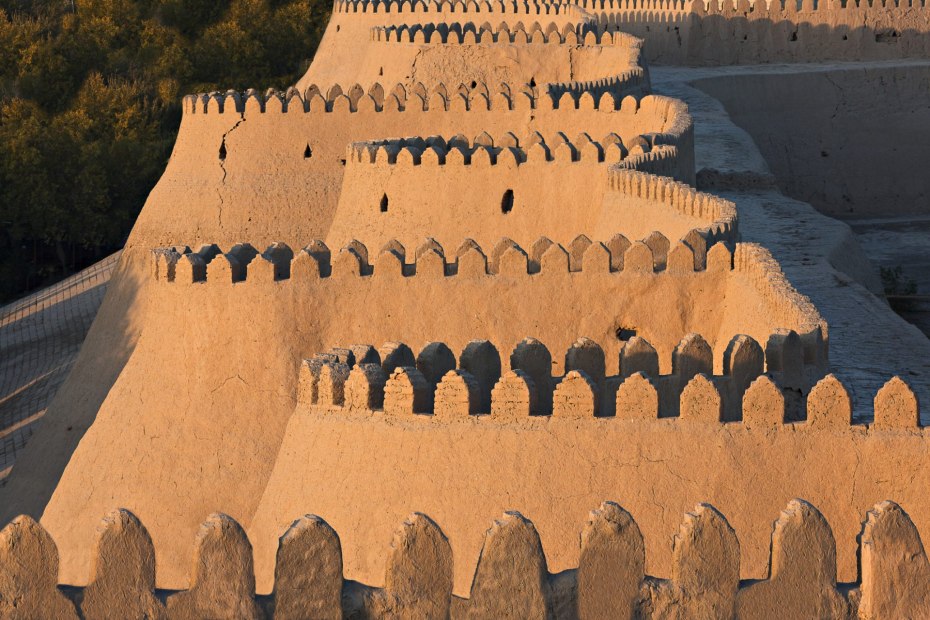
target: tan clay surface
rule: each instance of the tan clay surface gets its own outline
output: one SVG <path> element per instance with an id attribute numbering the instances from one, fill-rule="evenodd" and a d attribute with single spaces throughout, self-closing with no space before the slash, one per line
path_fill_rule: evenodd
<path id="1" fill-rule="evenodd" d="M 926 441 L 917 400 L 930 397 L 930 342 L 873 295 L 881 285 L 848 227 L 779 192 L 809 199 L 810 178 L 830 176 L 822 161 L 796 177 L 785 162 L 805 161 L 830 102 L 820 101 L 803 122 L 783 102 L 792 95 L 779 81 L 817 94 L 838 74 L 835 66 L 712 67 L 742 63 L 860 60 L 842 79 L 896 77 L 903 94 L 921 71 L 926 26 L 922 8 L 679 5 L 339 2 L 308 74 L 287 92 L 214 93 L 187 97 L 176 150 L 134 229 L 72 371 L 0 492 L 0 520 L 11 522 L 0 555 L 0 603 L 20 596 L 25 610 L 61 608 L 61 614 L 173 617 L 332 617 L 355 613 L 378 617 L 885 617 L 896 604 L 913 618 L 927 613 L 928 568 L 918 532 L 930 532 Z M 847 156 L 856 163 L 895 141 L 881 135 Z M 917 158 L 906 150 L 868 170 L 908 174 L 893 162 Z M 868 203 L 879 190 L 863 176 L 855 185 Z M 923 190 L 901 185 L 900 200 L 913 201 Z M 781 120 L 765 125 L 765 105 L 778 107 Z M 823 201 L 832 205 L 839 183 L 823 187 Z M 703 68 L 647 68 L 648 60 Z M 179 590 L 164 601 L 151 595 L 154 587 Z M 779 126 L 795 130 L 769 145 Z M 63 597 L 55 583 L 81 586 Z M 887 122 L 906 126 L 904 108 Z M 891 106 L 879 97 L 860 110 Z"/>

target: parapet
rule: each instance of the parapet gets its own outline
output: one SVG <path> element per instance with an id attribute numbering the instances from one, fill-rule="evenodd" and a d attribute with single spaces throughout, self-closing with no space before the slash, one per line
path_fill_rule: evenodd
<path id="1" fill-rule="evenodd" d="M 690 126 L 686 104 L 657 95 L 647 95 L 648 75 L 642 67 L 629 67 L 619 74 L 595 80 L 545 84 L 540 88 L 502 83 L 492 89 L 482 82 L 476 82 L 474 86 L 461 84 L 451 88 L 440 82 L 429 87 L 419 82 L 410 88 L 398 83 L 388 91 L 378 82 L 366 88 L 357 83 L 345 90 L 338 83 L 324 89 L 316 85 L 309 86 L 303 93 L 292 87 L 283 93 L 270 88 L 264 95 L 255 90 L 202 93 L 184 96 L 183 110 L 186 115 L 232 114 L 244 116 L 273 113 L 323 114 L 391 112 L 407 112 L 524 111 L 539 109 L 620 111 L 636 113 L 643 104 L 649 112 L 657 105 L 684 114 Z M 627 97 L 642 97 L 638 103 L 625 102 Z"/>
<path id="2" fill-rule="evenodd" d="M 597 142 L 585 133 L 580 134 L 573 141 L 560 132 L 551 137 L 548 143 L 535 131 L 528 139 L 520 140 L 511 132 L 495 139 L 485 132 L 471 140 L 461 134 L 447 139 L 437 136 L 355 142 L 350 146 L 348 159 L 351 163 L 396 166 L 443 166 L 450 165 L 499 166 L 510 168 L 526 164 L 546 163 L 567 164 L 574 163 L 595 164 L 620 162 L 630 155 L 630 151 L 617 134 L 611 133 Z M 653 150 L 649 136 L 638 136 L 632 147 L 637 154 Z"/>
<path id="3" fill-rule="evenodd" d="M 454 559 L 450 542 L 438 524 L 422 513 L 411 513 L 397 529 L 386 559 L 382 587 L 367 586 L 344 577 L 342 544 L 336 531 L 323 518 L 307 514 L 295 520 L 279 537 L 275 559 L 273 592 L 257 597 L 251 542 L 237 521 L 220 512 L 209 516 L 200 528 L 194 546 L 194 570 L 187 590 L 170 594 L 164 603 L 156 594 L 155 546 L 144 525 L 124 509 L 107 516 L 99 529 L 93 575 L 85 588 L 58 587 L 58 548 L 42 526 L 26 515 L 15 518 L 0 533 L 0 601 L 15 601 L 14 617 L 204 617 L 273 618 L 446 618 L 450 617 L 589 618 L 650 617 L 655 610 L 674 610 L 677 616 L 698 618 L 765 617 L 845 619 L 852 617 L 926 617 L 930 610 L 930 565 L 918 530 L 907 513 L 892 501 L 881 501 L 866 513 L 858 543 L 861 562 L 857 583 L 838 585 L 836 566 L 837 541 L 824 515 L 808 501 L 791 499 L 772 527 L 768 574 L 765 579 L 740 582 L 740 541 L 724 514 L 704 502 L 687 512 L 673 541 L 671 574 L 664 579 L 646 575 L 646 541 L 633 515 L 609 500 L 591 512 L 579 531 L 577 568 L 551 574 L 540 536 L 532 522 L 518 512 L 505 512 L 486 532 L 467 599 L 453 596 Z"/>
<path id="4" fill-rule="evenodd" d="M 718 241 L 733 242 L 738 238 L 738 215 L 735 203 L 711 194 L 697 191 L 689 185 L 664 176 L 659 176 L 643 171 L 623 167 L 625 160 L 610 168 L 608 180 L 610 189 L 622 194 L 639 198 L 667 206 L 681 213 L 710 222 L 707 228 L 699 230 L 709 247 Z"/>
<path id="5" fill-rule="evenodd" d="M 672 365 L 670 375 L 659 374 L 659 352 L 646 340 L 636 336 L 626 342 L 619 353 L 619 375 L 606 375 L 605 350 L 595 341 L 582 337 L 565 352 L 564 376 L 553 376 L 552 355 L 543 343 L 530 337 L 522 340 L 509 355 L 509 372 L 503 372 L 499 349 L 487 341 L 475 340 L 467 345 L 457 360 L 445 343 L 429 343 L 415 359 L 408 346 L 400 345 L 410 354 L 402 367 L 386 358 L 381 371 L 350 372 L 330 351 L 303 361 L 299 368 L 298 405 L 315 412 L 336 413 L 352 410 L 374 413 L 382 408 L 367 404 L 384 401 L 383 412 L 392 415 L 422 415 L 436 420 L 490 414 L 490 421 L 532 416 L 632 419 L 679 418 L 707 423 L 742 422 L 749 426 L 774 426 L 806 420 L 812 428 L 820 428 L 827 419 L 850 425 L 852 410 L 834 414 L 845 388 L 831 374 L 825 378 L 826 343 L 820 337 L 803 340 L 796 332 L 784 330 L 772 335 L 764 346 L 745 334 L 732 337 L 723 354 L 723 374 L 714 376 L 714 351 L 698 333 L 685 336 L 670 354 Z M 913 394 L 902 380 L 895 378 L 885 387 L 876 409 L 889 410 L 876 418 L 883 427 L 916 428 L 918 415 Z M 345 402 L 341 399 L 349 380 L 354 380 L 365 398 Z M 815 350 L 814 364 L 805 359 L 805 345 Z M 434 362 L 436 349 L 443 350 L 442 364 L 437 368 Z M 808 394 L 805 413 L 798 394 Z M 897 415 L 893 410 L 903 407 L 908 409 Z"/>
<path id="6" fill-rule="evenodd" d="M 520 44 L 529 45 L 544 44 L 553 45 L 618 46 L 632 49 L 641 46 L 642 40 L 622 32 L 612 32 L 587 23 L 565 24 L 560 28 L 554 21 L 544 25 L 535 20 L 527 26 L 519 22 L 511 26 L 504 22 L 495 28 L 488 22 L 478 25 L 472 22 L 445 22 L 405 25 L 376 26 L 371 29 L 371 40 L 375 42 L 421 44 L 507 44 L 511 45 Z"/>
<path id="7" fill-rule="evenodd" d="M 481 14 L 550 15 L 565 15 L 573 9 L 573 4 L 566 2 L 552 2 L 544 0 L 522 1 L 448 0 L 336 0 L 333 10 L 336 13 L 370 13 L 374 14 L 435 13 L 462 14 Z"/>
<path id="8" fill-rule="evenodd" d="M 415 262 L 407 263 L 407 250 L 396 240 L 388 242 L 373 259 L 364 244 L 353 240 L 334 255 L 322 241 L 316 240 L 297 252 L 278 242 L 261 254 L 249 244 L 238 244 L 225 254 L 215 245 L 205 246 L 197 251 L 157 248 L 152 253 L 154 279 L 162 283 L 181 284 L 213 283 L 242 284 L 269 282 L 307 282 L 344 277 L 379 278 L 411 277 L 446 278 L 485 276 L 538 277 L 583 272 L 633 276 L 654 275 L 680 276 L 705 271 L 730 271 L 734 269 L 733 253 L 720 241 L 707 251 L 701 230 L 694 230 L 674 244 L 657 230 L 643 240 L 631 242 L 620 233 L 603 242 L 595 242 L 581 234 L 566 248 L 542 236 L 527 251 L 508 238 L 501 239 L 488 254 L 474 241 L 465 239 L 450 262 L 445 249 L 429 237 L 413 256 Z M 744 259 L 735 266 L 736 271 L 752 271 L 775 297 L 789 285 L 768 252 L 758 245 L 737 244 L 737 253 Z M 819 327 L 819 316 L 808 300 L 805 306 Z M 807 299 L 795 293 L 797 299 Z"/>

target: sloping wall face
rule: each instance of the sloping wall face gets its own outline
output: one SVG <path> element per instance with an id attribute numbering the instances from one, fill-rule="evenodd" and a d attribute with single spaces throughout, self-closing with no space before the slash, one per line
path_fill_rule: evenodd
<path id="1" fill-rule="evenodd" d="M 661 351 L 665 368 L 678 341 L 689 332 L 703 333 L 719 352 L 734 334 L 744 331 L 763 343 L 779 328 L 792 329 L 806 337 L 820 326 L 800 322 L 763 304 L 732 314 L 721 313 L 733 280 L 754 288 L 752 271 L 730 270 L 730 258 L 720 245 L 708 254 L 708 269 L 695 273 L 693 254 L 672 253 L 663 272 L 654 272 L 654 257 L 645 244 L 637 242 L 626 252 L 622 271 L 610 271 L 611 256 L 601 245 L 588 248 L 581 271 L 570 272 L 569 254 L 554 245 L 541 259 L 540 272 L 529 274 L 527 256 L 514 246 L 499 254 L 492 274 L 486 271 L 481 253 L 474 248 L 461 255 L 456 273 L 447 275 L 440 254 L 431 249 L 420 254 L 416 274 L 405 277 L 395 250 L 379 254 L 370 272 L 362 247 L 346 249 L 333 259 L 328 277 L 310 269 L 318 264 L 305 252 L 293 260 L 286 278 L 261 256 L 253 259 L 243 276 L 227 255 L 216 255 L 206 267 L 206 281 L 184 281 L 183 257 L 175 267 L 174 279 L 152 279 L 146 326 L 132 355 L 71 460 L 43 516 L 43 523 L 62 543 L 62 577 L 70 583 L 83 583 L 89 569 L 89 551 L 97 516 L 115 503 L 130 508 L 146 521 L 157 545 L 162 587 L 183 587 L 187 579 L 189 544 L 203 511 L 219 509 L 248 524 L 262 497 L 275 504 L 282 489 L 263 491 L 276 463 L 280 438 L 298 394 L 295 371 L 298 360 L 341 343 L 440 340 L 461 351 L 475 337 L 487 338 L 507 350 L 531 333 L 556 350 L 566 350 L 580 334 L 601 342 L 610 361 L 619 359 L 618 327 L 633 327 Z M 337 479 L 317 478 L 320 492 L 344 493 Z M 296 465 L 294 461 L 282 460 L 277 457 L 279 472 Z M 802 342 L 795 333 L 797 356 L 805 356 Z M 98 477 L 108 471 L 105 485 Z"/>
<path id="2" fill-rule="evenodd" d="M 678 149 L 672 160 L 677 179 L 693 181 L 693 134 L 686 106 L 669 98 L 649 96 L 638 103 L 629 97 L 624 105 L 607 94 L 598 108 L 576 109 L 573 101 L 553 110 L 550 96 L 542 94 L 539 104 L 514 90 L 512 102 L 506 99 L 476 101 L 472 109 L 454 108 L 437 94 L 429 105 L 413 93 L 405 110 L 356 109 L 344 95 L 329 103 L 318 97 L 305 106 L 303 101 L 290 102 L 285 113 L 277 96 L 270 100 L 278 109 L 253 97 L 237 104 L 230 96 L 221 113 L 219 100 L 188 102 L 177 144 L 164 176 L 156 186 L 132 234 L 130 244 L 148 248 L 182 242 L 234 244 L 245 238 L 261 246 L 281 240 L 296 247 L 305 239 L 324 238 L 334 221 L 352 142 L 405 136 L 464 135 L 471 139 L 483 133 L 498 137 L 510 132 L 523 141 L 537 131 L 549 139 L 558 132 L 573 138 L 584 132 L 596 140 L 615 132 L 625 145 L 633 145 L 639 135 L 650 134 L 648 144 L 667 144 Z M 462 229 L 459 236 L 466 237 L 470 233 Z"/>
<path id="3" fill-rule="evenodd" d="M 691 507 L 695 496 L 705 497 L 727 515 L 740 540 L 738 574 L 745 579 L 764 579 L 767 574 L 772 516 L 795 496 L 810 497 L 827 518 L 838 541 L 836 557 L 839 581 L 857 580 L 857 540 L 864 514 L 878 498 L 895 492 L 921 531 L 930 527 L 930 511 L 925 498 L 928 458 L 926 433 L 918 429 L 912 408 L 909 429 L 871 429 L 850 425 L 848 398 L 828 380 L 808 398 L 807 422 L 783 424 L 784 406 L 770 380 L 762 379 L 744 396 L 742 423 L 720 423 L 707 399 L 697 391 L 682 396 L 682 417 L 656 420 L 655 399 L 646 400 L 647 390 L 629 390 L 645 398 L 618 399 L 616 416 L 604 418 L 519 415 L 446 417 L 333 408 L 329 413 L 301 407 L 291 419 L 275 473 L 249 530 L 255 549 L 259 591 L 270 591 L 276 538 L 308 505 L 339 530 L 353 529 L 352 542 L 344 541 L 344 562 L 349 578 L 379 584 L 388 549 L 377 544 L 390 538 L 394 525 L 416 505 L 436 518 L 450 538 L 455 558 L 455 593 L 466 596 L 481 550 L 483 523 L 513 504 L 524 505 L 539 528 L 551 571 L 574 568 L 579 561 L 575 524 L 601 496 L 613 497 L 639 517 L 639 525 L 650 544 L 646 550 L 646 569 L 651 575 L 675 575 L 676 555 L 668 543 L 678 531 L 679 515 Z M 342 472 L 338 492 L 332 492 L 324 483 L 335 472 Z M 365 526 L 357 526 L 361 510 Z M 786 567 L 798 557 L 785 558 Z M 360 506 L 378 506 L 365 512 Z"/>

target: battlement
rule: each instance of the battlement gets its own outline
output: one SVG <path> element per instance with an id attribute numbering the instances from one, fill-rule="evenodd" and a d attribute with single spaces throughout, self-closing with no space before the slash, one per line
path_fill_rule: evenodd
<path id="1" fill-rule="evenodd" d="M 892 501 L 881 501 L 867 512 L 857 540 L 861 562 L 857 583 L 839 586 L 836 571 L 837 539 L 823 514 L 809 502 L 792 498 L 772 526 L 768 575 L 764 580 L 740 582 L 740 540 L 725 516 L 705 502 L 686 513 L 673 540 L 672 572 L 665 580 L 647 575 L 646 550 L 661 544 L 645 537 L 633 515 L 609 500 L 590 512 L 574 544 L 578 552 L 577 568 L 553 575 L 535 524 L 518 512 L 506 512 L 486 531 L 467 599 L 453 596 L 454 567 L 469 561 L 454 555 L 452 545 L 438 524 L 422 513 L 411 513 L 395 531 L 384 565 L 382 587 L 365 586 L 344 576 L 342 543 L 336 531 L 322 518 L 307 514 L 293 521 L 277 540 L 272 593 L 257 597 L 252 545 L 243 527 L 226 514 L 213 513 L 201 525 L 194 544 L 192 573 L 187 589 L 168 596 L 165 604 L 156 594 L 155 544 L 143 524 L 129 510 L 115 510 L 104 518 L 98 530 L 93 571 L 87 587 L 63 590 L 57 587 L 59 555 L 55 541 L 45 529 L 28 516 L 17 517 L 0 532 L 0 568 L 7 577 L 0 585 L 0 600 L 13 601 L 23 617 L 55 616 L 61 618 L 94 617 L 223 617 L 233 611 L 234 617 L 315 618 L 578 617 L 646 617 L 650 610 L 672 608 L 686 617 L 763 617 L 778 609 L 786 617 L 852 618 L 921 617 L 930 609 L 930 566 L 918 529 L 904 510 Z"/>
<path id="2" fill-rule="evenodd" d="M 485 133 L 475 137 L 471 143 L 466 136 L 455 136 L 447 140 L 439 136 L 421 137 L 356 142 L 349 146 L 349 158 L 352 163 L 393 166 L 448 165 L 501 166 L 509 168 L 531 163 L 586 164 L 615 163 L 624 160 L 629 154 L 644 154 L 653 150 L 647 136 L 638 138 L 628 149 L 617 134 L 608 134 L 600 142 L 592 140 L 588 134 L 580 134 L 573 142 L 560 132 L 551 138 L 549 143 L 535 131 L 525 142 L 527 146 L 520 146 L 521 141 L 511 132 L 496 139 Z"/>
<path id="3" fill-rule="evenodd" d="M 548 44 L 552 45 L 617 46 L 633 49 L 641 46 L 642 40 L 625 33 L 603 29 L 586 23 L 566 24 L 561 28 L 553 21 L 544 26 L 537 20 L 526 26 L 519 21 L 512 27 L 502 22 L 496 29 L 488 21 L 478 25 L 473 22 L 445 22 L 405 25 L 376 26 L 371 28 L 371 40 L 375 42 L 421 44 L 511 44 Z"/>
<path id="4" fill-rule="evenodd" d="M 396 240 L 388 241 L 372 261 L 367 247 L 355 239 L 334 255 L 322 240 L 315 240 L 296 253 L 285 243 L 275 243 L 260 253 L 250 244 L 238 244 L 225 253 L 216 244 L 204 245 L 194 252 L 186 245 L 154 249 L 152 274 L 155 280 L 172 284 L 269 282 L 292 281 L 310 282 L 322 279 L 419 277 L 446 278 L 483 276 L 544 277 L 579 272 L 633 277 L 662 274 L 675 277 L 704 271 L 727 272 L 734 268 L 733 253 L 720 241 L 707 251 L 699 230 L 671 246 L 668 238 L 658 231 L 640 241 L 631 242 L 619 233 L 603 243 L 593 242 L 585 235 L 580 235 L 566 248 L 542 236 L 527 251 L 508 238 L 501 239 L 488 254 L 471 239 L 464 240 L 451 261 L 442 246 L 430 237 L 417 249 L 412 263 L 406 262 L 408 255 L 403 245 Z M 765 249 L 755 245 L 737 244 L 735 270 L 752 272 L 754 278 L 770 284 L 773 290 L 789 285 Z"/>
<path id="5" fill-rule="evenodd" d="M 377 81 L 366 90 L 357 83 L 346 91 L 338 84 L 329 87 L 325 92 L 315 85 L 308 87 L 303 94 L 293 87 L 283 94 L 271 88 L 263 95 L 253 89 L 240 93 L 236 91 L 205 93 L 184 96 L 183 109 L 186 114 L 237 114 L 245 117 L 251 114 L 278 113 L 309 113 L 433 112 L 500 111 L 542 109 L 568 109 L 636 112 L 644 106 L 656 105 L 659 100 L 677 103 L 687 115 L 687 107 L 679 101 L 649 94 L 639 100 L 626 93 L 642 94 L 642 86 L 648 83 L 648 78 L 643 68 L 635 67 L 619 75 L 591 81 L 546 84 L 541 92 L 526 85 L 520 87 L 503 84 L 493 93 L 484 82 L 471 87 L 462 84 L 450 90 L 442 82 L 429 88 L 419 83 L 409 90 L 398 82 L 388 93 Z"/>
<path id="6" fill-rule="evenodd" d="M 450 347 L 441 342 L 429 342 L 416 357 L 406 344 L 390 341 L 377 350 L 371 345 L 341 346 L 303 361 L 299 370 L 298 404 L 317 412 L 382 410 L 386 414 L 435 414 L 435 420 L 487 413 L 491 424 L 534 416 L 589 418 L 648 419 L 679 417 L 712 423 L 742 421 L 749 425 L 764 423 L 770 425 L 809 419 L 811 410 L 832 409 L 827 400 L 850 397 L 832 375 L 818 384 L 827 367 L 827 345 L 819 328 L 801 336 L 790 330 L 780 330 L 769 337 L 764 348 L 748 335 L 735 335 L 718 355 L 699 334 L 687 334 L 671 352 L 661 352 L 671 359 L 671 374 L 660 374 L 659 352 L 646 339 L 636 336 L 625 342 L 619 354 L 618 375 L 608 375 L 604 349 L 591 338 L 578 338 L 565 353 L 562 376 L 553 376 L 553 358 L 545 344 L 533 338 L 525 338 L 509 353 L 509 371 L 505 373 L 498 347 L 486 340 L 472 340 L 456 359 Z M 886 385 L 884 401 L 916 406 L 915 396 L 897 377 Z M 807 417 L 794 394 L 809 392 Z M 714 375 L 714 358 L 723 359 L 722 374 Z M 909 410 L 906 425 L 916 425 L 916 413 Z M 846 424 L 851 423 L 851 410 L 846 412 Z M 896 416 L 882 412 L 877 418 Z"/>
<path id="7" fill-rule="evenodd" d="M 609 170 L 608 181 L 610 189 L 621 194 L 650 201 L 670 207 L 680 213 L 698 218 L 710 222 L 708 227 L 699 231 L 707 242 L 708 247 L 719 241 L 734 242 L 738 235 L 738 213 L 734 203 L 714 195 L 697 191 L 688 184 L 679 182 L 667 176 L 660 176 L 624 167 L 631 158 L 642 157 L 655 151 L 649 150 L 634 154 Z M 768 263 L 768 270 L 772 270 L 773 266 L 780 270 L 773 258 L 772 263 Z M 629 168 L 645 168 L 640 161 Z"/>
<path id="8" fill-rule="evenodd" d="M 895 2 L 880 3 L 805 0 L 800 3 L 775 1 L 750 3 L 744 0 L 665 2 L 636 3 L 625 0 L 579 0 L 576 7 L 585 18 L 612 32 L 620 30 L 648 40 L 645 49 L 649 62 L 666 64 L 705 65 L 751 64 L 777 62 L 818 62 L 832 60 L 876 60 L 925 57 L 930 49 L 930 29 L 925 18 L 926 4 Z"/>
<path id="9" fill-rule="evenodd" d="M 472 0 L 454 0 L 448 1 L 420 0 L 335 0 L 333 13 L 400 14 L 421 13 L 478 14 L 551 15 L 563 15 L 571 12 L 575 8 L 572 4 L 565 2 L 553 2 L 542 0 L 535 0 L 531 2 Z"/>

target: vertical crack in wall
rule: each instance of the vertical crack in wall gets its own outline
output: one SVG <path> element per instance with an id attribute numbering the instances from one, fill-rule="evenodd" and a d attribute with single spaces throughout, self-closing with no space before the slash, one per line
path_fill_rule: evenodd
<path id="1" fill-rule="evenodd" d="M 219 201 L 218 224 L 221 229 L 222 221 L 223 210 L 225 203 L 223 195 L 223 191 L 227 175 L 227 171 L 225 167 L 225 156 L 219 158 L 219 164 L 223 173 L 220 185 L 217 190 Z M 227 131 L 222 136 L 220 148 L 221 152 L 228 153 L 226 146 L 226 140 L 229 135 L 245 121 L 244 112 L 240 114 L 240 119 Z"/>

